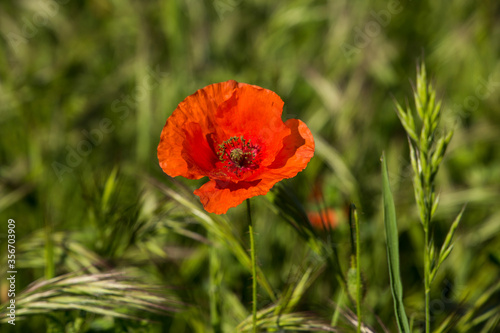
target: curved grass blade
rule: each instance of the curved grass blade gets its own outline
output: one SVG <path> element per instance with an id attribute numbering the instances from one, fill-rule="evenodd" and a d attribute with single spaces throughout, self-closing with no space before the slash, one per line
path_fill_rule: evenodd
<path id="1" fill-rule="evenodd" d="M 251 271 L 251 260 L 250 256 L 243 246 L 239 239 L 234 235 L 228 221 L 221 217 L 214 214 L 208 214 L 204 209 L 190 201 L 190 199 L 177 192 L 153 178 L 149 178 L 150 183 L 156 187 L 166 195 L 183 206 L 210 232 L 211 232 L 218 241 L 226 245 L 227 249 L 231 250 L 240 263 L 250 271 Z M 274 302 L 277 298 L 270 284 L 260 267 L 257 267 L 257 280 L 271 299 Z"/>
<path id="2" fill-rule="evenodd" d="M 399 263 L 399 251 L 398 234 L 395 209 L 394 202 L 389 182 L 387 165 L 384 152 L 381 159 L 382 163 L 383 196 L 384 208 L 384 220 L 387 246 L 388 263 L 391 287 L 397 323 L 400 332 L 410 332 L 408 321 L 403 302 L 403 289 L 401 279 Z"/>
<path id="3" fill-rule="evenodd" d="M 143 315 L 148 314 L 163 316 L 183 310 L 186 306 L 172 296 L 165 295 L 161 292 L 165 287 L 146 285 L 129 276 L 128 272 L 113 271 L 108 273 L 86 274 L 71 273 L 55 277 L 49 280 L 43 280 L 35 281 L 16 297 L 16 319 L 27 319 L 31 316 L 38 315 L 52 316 L 56 312 L 75 311 L 82 311 L 98 315 L 131 320 L 152 322 Z M 0 323 L 8 322 L 7 311 L 7 303 L 0 305 Z"/>

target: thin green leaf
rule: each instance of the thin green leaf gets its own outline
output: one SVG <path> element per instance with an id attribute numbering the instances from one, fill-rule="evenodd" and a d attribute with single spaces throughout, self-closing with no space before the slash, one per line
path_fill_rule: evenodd
<path id="1" fill-rule="evenodd" d="M 393 295 L 394 306 L 398 327 L 400 332 L 410 333 L 408 321 L 403 302 L 403 289 L 400 272 L 399 261 L 399 246 L 397 225 L 395 208 L 392 193 L 390 188 L 387 165 L 384 153 L 381 158 L 382 162 L 383 198 L 384 204 L 384 219 L 387 243 L 387 250 L 389 271 L 392 295 Z"/>
<path id="2" fill-rule="evenodd" d="M 117 177 L 118 169 L 119 168 L 115 167 L 110 174 L 107 179 L 105 184 L 101 201 L 101 208 L 103 211 L 107 211 L 109 203 L 111 196 L 115 189 L 117 185 Z"/>
<path id="3" fill-rule="evenodd" d="M 415 142 L 418 141 L 418 137 L 415 130 L 415 126 L 411 110 L 405 111 L 403 109 L 399 103 L 395 102 L 396 104 L 396 110 L 401 122 L 405 129 L 407 133 Z"/>
<path id="4" fill-rule="evenodd" d="M 433 269 L 431 275 L 431 281 L 432 281 L 439 268 L 444 261 L 450 254 L 453 247 L 452 240 L 454 236 L 456 230 L 459 224 L 465 209 L 465 206 L 464 206 L 453 222 L 441 247 L 438 257 L 437 264 Z"/>

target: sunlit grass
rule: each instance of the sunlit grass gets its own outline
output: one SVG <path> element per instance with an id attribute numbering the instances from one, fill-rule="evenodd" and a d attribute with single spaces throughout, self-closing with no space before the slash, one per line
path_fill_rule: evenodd
<path id="1" fill-rule="evenodd" d="M 383 150 L 397 218 L 391 237 L 398 237 L 401 295 L 398 306 L 404 309 L 413 332 L 425 331 L 425 277 L 430 280 L 428 320 L 432 332 L 494 332 L 500 329 L 499 295 L 500 157 L 498 148 L 500 121 L 499 5 L 495 2 L 459 2 L 401 1 L 396 9 L 383 1 L 161 1 L 7 1 L 0 4 L 0 226 L 0 294 L 2 317 L 9 300 L 7 280 L 7 219 L 16 219 L 16 300 L 18 307 L 16 326 L 0 323 L 1 332 L 46 332 L 48 328 L 71 332 L 220 332 L 251 331 L 252 322 L 252 287 L 247 218 L 244 204 L 221 216 L 206 213 L 192 191 L 205 181 L 170 180 L 157 165 L 156 148 L 164 122 L 182 99 L 205 85 L 230 79 L 255 84 L 275 91 L 285 101 L 284 118 L 302 118 L 315 136 L 316 154 L 306 169 L 295 178 L 278 184 L 269 195 L 252 199 L 258 277 L 257 322 L 263 331 L 327 331 L 356 332 L 360 321 L 365 332 L 397 332 L 398 323 L 392 295 L 389 268 L 395 260 L 387 259 L 380 157 Z M 414 105 L 412 86 L 422 61 L 426 63 L 427 80 L 441 104 L 440 121 L 433 138 L 421 139 L 419 111 L 413 107 L 413 124 L 408 117 L 407 105 Z M 353 252 L 348 214 L 350 203 L 357 205 L 361 294 L 349 295 L 347 278 Z M 430 176 L 410 157 L 425 153 L 421 142 L 447 152 L 428 159 L 440 172 L 431 172 L 433 189 L 414 197 L 415 178 Z M 327 232 L 311 227 L 306 214 L 332 208 L 338 215 L 337 227 Z M 421 213 L 426 206 L 432 213 L 432 237 L 425 241 Z M 344 52 L 346 44 L 354 50 L 351 57 Z M 427 275 L 424 262 L 432 256 Z M 431 205 L 439 195 L 439 207 Z M 398 113 L 393 100 L 402 105 Z"/>

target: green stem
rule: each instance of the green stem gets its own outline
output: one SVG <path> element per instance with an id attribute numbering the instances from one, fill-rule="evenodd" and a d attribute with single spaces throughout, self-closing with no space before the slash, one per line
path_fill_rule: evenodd
<path id="1" fill-rule="evenodd" d="M 52 279 L 55 275 L 54 252 L 54 246 L 52 237 L 53 233 L 51 221 L 50 222 L 47 218 L 45 226 L 45 239 L 46 243 L 45 244 L 45 279 L 47 280 Z"/>
<path id="2" fill-rule="evenodd" d="M 248 199 L 246 200 L 247 206 L 247 210 L 249 227 L 250 241 L 250 245 L 252 269 L 252 321 L 253 327 L 252 332 L 255 333 L 257 332 L 257 274 L 255 254 L 255 243 L 254 239 L 252 217 L 251 213 L 250 200 Z"/>
<path id="3" fill-rule="evenodd" d="M 53 234 L 53 230 L 51 220 L 46 216 L 45 225 L 45 250 L 44 254 L 45 258 L 45 279 L 48 280 L 54 278 L 55 274 L 54 253 Z M 57 331 L 60 329 L 54 319 L 50 318 L 46 318 L 47 331 Z"/>
<path id="4" fill-rule="evenodd" d="M 332 327 L 336 327 L 340 317 L 341 312 L 340 311 L 343 305 L 344 301 L 344 288 L 339 288 L 339 291 L 336 302 L 336 308 L 332 317 L 331 324 Z"/>
<path id="5" fill-rule="evenodd" d="M 431 279 L 430 280 L 431 270 L 430 245 L 429 240 L 429 230 L 431 222 L 431 214 L 433 198 L 433 185 L 431 180 L 429 167 L 431 161 L 431 157 L 428 152 L 428 147 L 425 145 L 426 152 L 423 156 L 423 160 L 425 160 L 425 165 L 428 166 L 424 171 L 424 208 L 423 206 L 425 220 L 423 221 L 424 229 L 424 272 L 425 304 L 425 333 L 431 333 L 430 324 L 430 301 Z"/>
<path id="6" fill-rule="evenodd" d="M 362 293 L 360 259 L 360 237 L 359 222 L 357 213 L 356 208 L 352 205 L 354 221 L 355 222 L 356 244 L 356 275 L 357 293 L 356 297 L 358 322 L 357 333 L 361 333 L 362 322 L 361 305 L 361 297 Z"/>
<path id="7" fill-rule="evenodd" d="M 425 244 L 424 245 L 424 276 L 425 282 L 424 280 L 425 294 L 425 332 L 428 333 L 430 332 L 430 267 L 429 244 L 429 233 L 428 226 L 425 226 L 424 229 Z"/>
<path id="8" fill-rule="evenodd" d="M 210 315 L 212 328 L 214 333 L 218 333 L 222 332 L 221 326 L 221 322 L 219 312 L 219 302 L 218 297 L 220 292 L 218 286 L 220 285 L 221 281 L 219 273 L 220 271 L 220 263 L 216 253 L 216 249 L 214 246 L 210 251 L 209 265 L 210 271 L 210 287 L 209 291 L 210 305 Z"/>

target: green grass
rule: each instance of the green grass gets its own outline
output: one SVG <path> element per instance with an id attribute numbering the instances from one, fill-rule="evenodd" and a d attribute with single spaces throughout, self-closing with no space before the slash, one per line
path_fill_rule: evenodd
<path id="1" fill-rule="evenodd" d="M 500 193 L 500 4 L 494 1 L 472 2 L 386 1 L 241 1 L 237 0 L 191 1 L 75 1 L 2 1 L 0 10 L 0 332 L 249 332 L 252 328 L 252 270 L 245 204 L 230 210 L 224 217 L 207 214 L 193 193 L 205 180 L 170 179 L 159 168 L 155 150 L 165 121 L 182 99 L 208 84 L 233 79 L 274 90 L 285 101 L 284 118 L 301 118 L 312 131 L 316 142 L 316 155 L 301 174 L 276 186 L 268 196 L 251 199 L 257 263 L 257 323 L 264 332 L 329 331 L 356 332 L 359 326 L 368 331 L 398 331 L 398 320 L 394 305 L 390 272 L 398 254 L 401 295 L 397 296 L 398 309 L 405 312 L 412 332 L 485 332 L 499 331 L 500 215 L 498 200 Z M 16 326 L 4 322 L 8 303 L 7 257 L 8 219 L 16 220 Z M 338 226 L 328 234 L 311 228 L 306 213 L 332 207 L 338 216 Z M 383 195 L 386 203 L 389 182 L 398 220 L 390 225 L 392 242 L 398 241 L 400 250 L 387 255 Z M 350 203 L 356 204 L 359 228 L 355 263 L 351 262 L 352 250 L 348 213 Z M 427 106 L 441 101 L 438 125 L 430 111 L 420 117 L 414 94 Z M 355 294 L 349 295 L 348 270 L 357 264 Z M 383 184 L 379 161 L 383 150 L 388 171 Z M 417 64 L 425 63 L 425 85 Z M 428 157 L 419 167 L 416 156 Z M 415 195 L 413 185 L 420 184 L 422 191 Z"/>
<path id="2" fill-rule="evenodd" d="M 399 332 L 410 332 L 410 329 L 403 300 L 403 289 L 400 270 L 399 245 L 399 240 L 396 215 L 393 197 L 391 191 L 388 177 L 387 162 L 383 153 L 381 160 L 382 160 L 382 182 L 384 209 L 384 221 L 386 238 L 387 258 L 389 271 L 391 290 L 394 303 L 394 311 Z"/>

